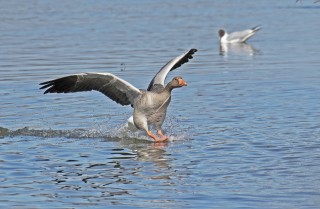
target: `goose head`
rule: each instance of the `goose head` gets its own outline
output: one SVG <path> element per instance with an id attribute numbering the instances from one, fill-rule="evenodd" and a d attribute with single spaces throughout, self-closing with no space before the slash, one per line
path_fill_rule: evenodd
<path id="1" fill-rule="evenodd" d="M 171 90 L 175 88 L 179 88 L 185 86 L 187 86 L 186 80 L 185 82 L 182 77 L 178 76 L 177 76 L 175 77 L 167 84 L 166 88 L 170 89 Z"/>

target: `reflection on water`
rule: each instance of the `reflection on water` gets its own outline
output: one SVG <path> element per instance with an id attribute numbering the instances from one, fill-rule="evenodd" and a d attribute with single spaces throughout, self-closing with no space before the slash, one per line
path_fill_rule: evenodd
<path id="1" fill-rule="evenodd" d="M 25 136 L 18 140 L 7 138 L 1 142 L 2 152 L 1 157 L 3 165 L 0 174 L 1 184 L 0 188 L 12 187 L 7 194 L 2 194 L 1 200 L 5 198 L 11 199 L 13 197 L 16 205 L 25 204 L 24 199 L 24 195 L 30 193 L 34 194 L 28 200 L 34 202 L 33 206 L 45 207 L 46 202 L 54 201 L 58 203 L 65 203 L 71 200 L 70 205 L 77 205 L 83 206 L 96 205 L 96 202 L 106 201 L 115 204 L 129 204 L 138 206 L 148 205 L 148 201 L 158 197 L 160 194 L 163 198 L 166 191 L 157 191 L 156 186 L 157 184 L 159 187 L 173 185 L 177 182 L 171 179 L 176 179 L 175 173 L 170 163 L 172 160 L 170 155 L 165 150 L 169 143 L 148 143 L 141 141 L 132 142 L 127 139 L 109 139 L 95 138 L 69 139 L 29 137 Z M 30 147 L 30 150 L 25 152 L 15 151 L 15 146 L 25 146 Z M 144 198 L 146 202 L 132 202 L 135 196 L 140 196 Z M 25 194 L 18 192 L 17 194 L 13 194 L 12 191 L 25 191 Z M 154 182 L 155 186 L 143 186 Z M 34 201 L 39 198 L 45 202 Z M 4 202 L 0 201 L 0 205 L 5 206 Z M 21 180 L 19 176 L 25 176 Z M 78 201 L 76 204 L 72 201 Z"/>
<path id="2" fill-rule="evenodd" d="M 220 55 L 225 56 L 227 56 L 231 54 L 240 55 L 245 55 L 252 56 L 260 53 L 260 50 L 255 49 L 252 45 L 245 43 L 231 43 L 233 44 L 227 43 L 221 43 L 220 46 L 219 51 L 220 49 Z"/>

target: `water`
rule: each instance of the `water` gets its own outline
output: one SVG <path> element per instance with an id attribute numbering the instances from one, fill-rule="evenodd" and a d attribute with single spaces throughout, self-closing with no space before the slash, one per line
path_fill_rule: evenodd
<path id="1" fill-rule="evenodd" d="M 320 127 L 319 122 L 320 110 L 319 95 L 320 91 L 319 48 L 320 27 L 318 23 L 320 4 L 305 0 L 297 3 L 293 0 L 281 1 L 183 1 L 115 1 L 2 1 L 0 9 L 0 128 L 0 208 L 244 208 L 318 208 L 320 203 Z M 129 107 L 122 107 L 99 93 L 54 94 L 46 95 L 39 88 L 39 83 L 59 76 L 82 72 L 110 72 L 122 77 L 139 88 L 146 88 L 153 76 L 166 62 L 191 48 L 198 48 L 193 60 L 170 74 L 168 80 L 177 75 L 182 75 L 189 85 L 175 91 L 163 128 L 172 140 L 164 144 L 154 144 L 142 133 L 132 133 L 121 129 L 133 109 Z M 230 46 L 220 51 L 217 32 L 221 26 L 229 31 L 241 30 L 261 24 L 263 29 L 248 41 L 248 45 Z"/>

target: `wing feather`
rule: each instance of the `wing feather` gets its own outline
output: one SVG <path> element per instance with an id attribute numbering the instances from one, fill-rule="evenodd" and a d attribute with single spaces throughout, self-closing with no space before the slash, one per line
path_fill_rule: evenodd
<path id="1" fill-rule="evenodd" d="M 149 91 L 153 89 L 151 88 L 155 85 L 164 87 L 164 82 L 168 73 L 173 70 L 188 62 L 189 60 L 193 58 L 193 56 L 192 55 L 198 50 L 196 49 L 190 49 L 190 50 L 179 56 L 171 60 L 159 70 L 159 71 L 154 77 L 151 81 L 149 85 L 147 90 Z"/>
<path id="2" fill-rule="evenodd" d="M 67 76 L 53 80 L 47 81 L 39 84 L 43 86 L 39 89 L 46 89 L 44 94 L 51 93 L 66 93 L 75 92 L 90 91 L 95 90 L 100 92 L 109 97 L 109 98 L 122 105 L 133 105 L 134 99 L 140 95 L 141 91 L 132 85 L 128 82 L 110 73 L 84 73 L 80 74 L 76 74 Z"/>

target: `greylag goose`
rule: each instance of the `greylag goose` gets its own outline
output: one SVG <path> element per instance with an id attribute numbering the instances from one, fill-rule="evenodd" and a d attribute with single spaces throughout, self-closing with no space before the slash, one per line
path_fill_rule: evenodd
<path id="1" fill-rule="evenodd" d="M 173 59 L 160 69 L 148 86 L 147 90 L 140 90 L 128 82 L 110 73 L 83 73 L 71 75 L 40 83 L 40 89 L 46 89 L 44 94 L 51 93 L 65 93 L 87 91 L 95 90 L 102 93 L 114 101 L 122 105 L 131 105 L 133 108 L 133 121 L 136 128 L 143 130 L 152 138 L 157 142 L 166 141 L 168 138 L 163 133 L 161 127 L 166 116 L 167 108 L 171 100 L 171 92 L 173 89 L 188 85 L 187 84 L 180 75 L 175 77 L 164 87 L 164 82 L 166 77 L 169 72 L 179 67 L 193 58 L 192 55 L 198 50 L 192 49 L 187 52 Z M 154 135 L 149 129 L 150 125 L 154 125 L 156 128 L 159 136 Z"/>
<path id="2" fill-rule="evenodd" d="M 219 31 L 220 43 L 242 43 L 246 42 L 249 38 L 256 34 L 256 32 L 260 30 L 262 28 L 259 26 L 257 26 L 251 29 L 243 30 L 244 31 L 235 32 L 228 34 L 225 30 L 221 29 Z"/>

